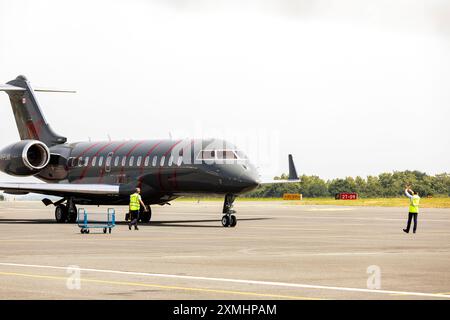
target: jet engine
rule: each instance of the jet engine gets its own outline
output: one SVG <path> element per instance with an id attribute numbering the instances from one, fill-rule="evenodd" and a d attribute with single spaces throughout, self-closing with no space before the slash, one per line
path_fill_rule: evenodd
<path id="1" fill-rule="evenodd" d="M 22 140 L 22 141 L 12 144 L 4 148 L 0 152 L 0 171 L 15 176 L 30 176 L 38 173 L 47 166 L 50 160 L 50 152 L 47 146 L 42 142 L 35 140 Z"/>

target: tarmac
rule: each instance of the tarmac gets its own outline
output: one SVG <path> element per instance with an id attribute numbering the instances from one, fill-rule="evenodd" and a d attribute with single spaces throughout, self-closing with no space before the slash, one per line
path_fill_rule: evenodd
<path id="1" fill-rule="evenodd" d="M 0 299 L 215 299 L 219 300 L 258 299 L 450 299 L 450 209 L 423 209 L 419 215 L 419 228 L 416 234 L 403 232 L 407 216 L 407 200 L 404 208 L 321 206 L 306 206 L 287 201 L 261 202 L 237 201 L 235 205 L 238 221 L 236 228 L 225 228 L 220 225 L 222 202 L 174 201 L 171 206 L 153 206 L 152 222 L 148 225 L 141 225 L 139 231 L 129 230 L 127 225 L 121 222 L 107 235 L 100 230 L 83 235 L 76 224 L 57 224 L 54 220 L 54 208 L 45 206 L 39 202 L 0 202 Z M 106 213 L 106 207 L 86 207 L 87 213 Z M 126 209 L 119 206 L 116 210 L 118 221 L 123 221 Z"/>

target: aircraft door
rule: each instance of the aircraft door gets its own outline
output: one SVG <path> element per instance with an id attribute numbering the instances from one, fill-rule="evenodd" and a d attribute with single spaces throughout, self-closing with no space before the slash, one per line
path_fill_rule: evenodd
<path id="1" fill-rule="evenodd" d="M 105 164 L 105 171 L 106 173 L 110 173 L 111 169 L 111 167 L 113 156 L 113 152 L 110 152 L 107 156 Z"/>

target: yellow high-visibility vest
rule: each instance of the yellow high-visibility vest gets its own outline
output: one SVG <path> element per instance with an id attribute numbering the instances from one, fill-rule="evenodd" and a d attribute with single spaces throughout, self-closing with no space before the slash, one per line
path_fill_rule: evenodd
<path id="1" fill-rule="evenodd" d="M 135 194 L 130 195 L 130 203 L 129 207 L 130 211 L 133 211 L 140 210 L 140 200 L 139 202 L 140 195 L 137 193 L 133 193 Z"/>
<path id="2" fill-rule="evenodd" d="M 414 195 L 410 200 L 409 212 L 413 213 L 417 213 L 419 212 L 419 208 L 420 198 L 418 195 Z"/>

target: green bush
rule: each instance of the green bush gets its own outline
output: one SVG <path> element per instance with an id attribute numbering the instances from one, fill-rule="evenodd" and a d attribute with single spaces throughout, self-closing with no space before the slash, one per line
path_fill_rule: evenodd
<path id="1" fill-rule="evenodd" d="M 394 197 L 402 196 L 406 185 L 411 185 L 413 190 L 418 191 L 421 196 L 431 196 L 446 195 L 450 196 L 450 174 L 444 173 L 431 176 L 419 171 L 396 171 L 392 173 L 382 173 L 377 176 L 369 176 L 364 178 L 357 176 L 356 178 L 350 177 L 333 179 L 326 181 L 317 176 L 309 176 L 303 175 L 300 182 L 289 184 L 278 184 L 264 185 L 245 195 L 245 197 L 280 197 L 285 193 L 301 193 L 305 197 L 333 197 L 336 193 L 343 192 L 357 192 L 361 198 Z M 288 175 L 282 174 L 281 179 L 286 179 Z M 280 179 L 280 177 L 274 177 L 275 180 Z"/>

